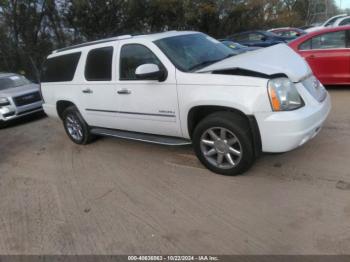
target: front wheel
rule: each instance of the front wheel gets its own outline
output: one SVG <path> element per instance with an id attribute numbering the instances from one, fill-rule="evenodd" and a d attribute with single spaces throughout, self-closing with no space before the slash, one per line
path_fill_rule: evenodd
<path id="1" fill-rule="evenodd" d="M 202 163 L 204 165 L 213 172 L 224 175 L 238 175 L 248 170 L 255 160 L 251 133 L 246 120 L 243 117 L 230 112 L 218 112 L 210 115 L 200 122 L 195 129 L 193 136 L 194 149 L 197 156 Z"/>
<path id="2" fill-rule="evenodd" d="M 89 126 L 87 124 L 84 120 L 77 108 L 75 106 L 71 106 L 66 109 L 63 114 L 63 122 L 65 130 L 68 136 L 74 143 L 79 144 L 87 144 L 91 141 L 92 137 L 89 130 Z"/>

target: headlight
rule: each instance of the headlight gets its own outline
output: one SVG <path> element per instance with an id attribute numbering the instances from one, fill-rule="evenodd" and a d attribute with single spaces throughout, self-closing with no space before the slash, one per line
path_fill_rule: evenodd
<path id="1" fill-rule="evenodd" d="M 273 111 L 288 111 L 297 109 L 303 106 L 304 103 L 297 90 L 293 82 L 292 82 L 287 78 L 277 78 L 271 79 L 268 83 L 268 91 L 270 99 L 271 104 Z"/>
<path id="2" fill-rule="evenodd" d="M 10 105 L 10 103 L 8 99 L 3 97 L 0 97 L 0 107 Z"/>

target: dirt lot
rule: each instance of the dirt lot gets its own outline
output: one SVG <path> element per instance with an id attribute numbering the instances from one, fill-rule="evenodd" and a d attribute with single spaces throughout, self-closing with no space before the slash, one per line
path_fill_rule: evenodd
<path id="1" fill-rule="evenodd" d="M 350 253 L 350 89 L 331 89 L 333 110 L 322 131 L 316 138 L 301 148 L 285 154 L 262 156 L 246 176 L 228 177 L 213 174 L 202 167 L 197 161 L 190 147 L 173 148 L 109 138 L 103 138 L 87 146 L 77 146 L 70 142 L 59 122 L 46 118 L 22 121 L 0 131 L 0 254 L 214 254 L 335 254 Z"/>

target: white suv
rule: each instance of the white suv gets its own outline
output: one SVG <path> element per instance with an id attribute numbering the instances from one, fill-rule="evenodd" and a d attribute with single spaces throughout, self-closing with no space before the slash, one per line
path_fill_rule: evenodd
<path id="1" fill-rule="evenodd" d="M 72 141 L 78 144 L 87 144 L 94 135 L 104 135 L 171 145 L 193 144 L 196 155 L 205 166 L 216 173 L 231 175 L 242 173 L 250 167 L 260 152 L 285 152 L 300 146 L 315 136 L 319 131 L 331 108 L 330 99 L 322 84 L 315 78 L 306 62 L 287 46 L 283 44 L 238 55 L 232 50 L 216 40 L 202 33 L 173 31 L 164 33 L 136 36 L 124 36 L 97 41 L 57 50 L 50 55 L 45 63 L 42 74 L 42 93 L 44 100 L 44 110 L 49 116 L 58 117 L 63 120 L 65 130 Z"/>

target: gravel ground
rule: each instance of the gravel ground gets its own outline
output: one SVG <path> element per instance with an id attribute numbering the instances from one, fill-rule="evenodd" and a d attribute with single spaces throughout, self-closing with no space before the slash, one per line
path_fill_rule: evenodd
<path id="1" fill-rule="evenodd" d="M 344 254 L 350 251 L 350 89 L 330 89 L 334 108 L 323 129 L 317 137 L 301 148 L 288 153 L 263 155 L 245 176 L 227 177 L 214 174 L 202 167 L 192 152 L 191 147 L 168 147 L 110 138 L 102 138 L 87 146 L 79 146 L 72 143 L 65 134 L 61 123 L 45 117 L 39 117 L 21 120 L 0 131 L 0 254 Z"/>

